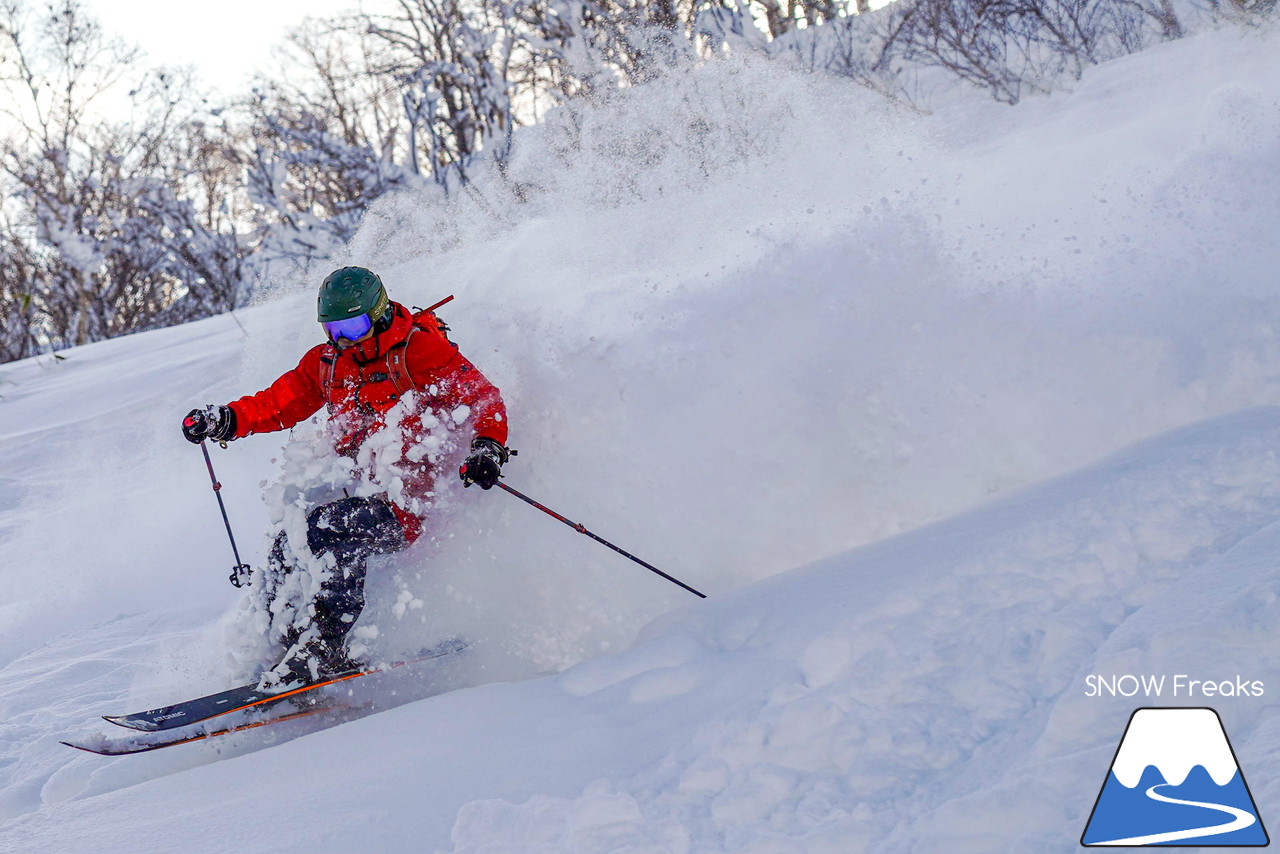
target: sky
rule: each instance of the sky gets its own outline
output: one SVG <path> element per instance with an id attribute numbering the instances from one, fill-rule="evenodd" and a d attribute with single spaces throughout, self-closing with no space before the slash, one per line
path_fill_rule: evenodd
<path id="1" fill-rule="evenodd" d="M 83 0 L 86 9 L 99 19 L 106 30 L 140 46 L 153 64 L 196 66 L 204 82 L 229 94 L 242 87 L 255 71 L 265 69 L 271 58 L 272 47 L 281 42 L 289 29 L 307 17 L 322 17 L 354 8 L 357 0 L 222 0 L 217 4 L 194 3 L 175 3 L 170 0 Z"/>

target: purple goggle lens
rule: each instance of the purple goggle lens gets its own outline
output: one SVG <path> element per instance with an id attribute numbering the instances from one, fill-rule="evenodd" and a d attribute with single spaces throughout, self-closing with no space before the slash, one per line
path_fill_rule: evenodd
<path id="1" fill-rule="evenodd" d="M 343 339 L 349 342 L 354 342 L 365 336 L 372 328 L 372 320 L 366 313 L 353 317 L 339 320 L 323 322 L 323 326 L 331 341 L 336 343 Z"/>

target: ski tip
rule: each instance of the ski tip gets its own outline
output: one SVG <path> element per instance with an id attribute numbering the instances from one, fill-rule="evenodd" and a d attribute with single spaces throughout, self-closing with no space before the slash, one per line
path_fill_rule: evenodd
<path id="1" fill-rule="evenodd" d="M 66 741 L 60 743 L 75 749 L 100 756 L 115 757 L 144 752 L 185 742 L 164 742 L 152 745 L 127 742 L 123 743 L 105 742 L 97 746 L 93 746 Z"/>

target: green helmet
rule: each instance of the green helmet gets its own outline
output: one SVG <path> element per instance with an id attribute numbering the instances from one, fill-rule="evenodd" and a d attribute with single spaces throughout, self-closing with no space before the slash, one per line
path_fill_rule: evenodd
<path id="1" fill-rule="evenodd" d="M 364 267 L 351 266 L 338 269 L 327 276 L 321 285 L 318 296 L 318 320 L 322 323 L 347 319 L 367 314 L 374 323 L 385 315 L 390 307 L 390 302 L 380 278 L 376 274 Z"/>

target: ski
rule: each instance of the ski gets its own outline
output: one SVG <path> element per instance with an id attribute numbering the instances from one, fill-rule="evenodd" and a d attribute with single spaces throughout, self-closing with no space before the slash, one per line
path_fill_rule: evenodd
<path id="1" fill-rule="evenodd" d="M 315 706 L 276 716 L 268 717 L 248 722 L 224 726 L 191 735 L 177 735 L 171 738 L 145 741 L 137 740 L 111 741 L 105 738 L 93 743 L 78 743 L 70 741 L 61 741 L 64 745 L 83 751 L 103 756 L 118 756 L 136 754 L 186 744 L 233 733 L 251 730 L 270 724 L 283 722 L 311 716 L 341 709 L 341 707 Z"/>
<path id="2" fill-rule="evenodd" d="M 375 667 L 344 672 L 320 681 L 274 693 L 258 690 L 256 684 L 246 685 L 168 706 L 136 713 L 114 716 L 104 715 L 103 719 L 118 726 L 142 732 L 160 732 L 194 724 L 234 712 L 257 708 L 264 708 L 285 699 L 296 699 L 306 702 L 308 694 L 322 688 L 368 675 L 457 653 L 466 649 L 467 643 L 458 639 L 451 639 L 410 658 Z"/>

